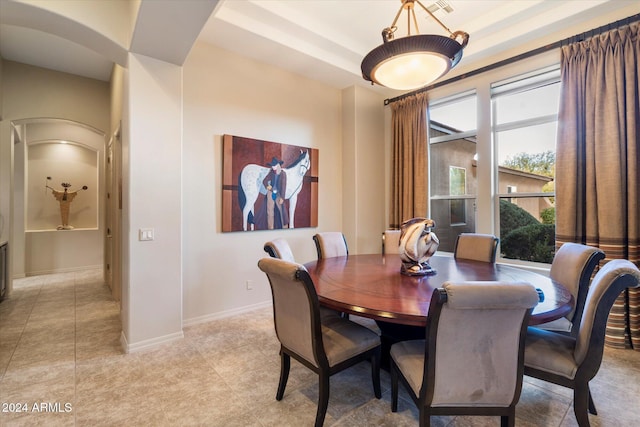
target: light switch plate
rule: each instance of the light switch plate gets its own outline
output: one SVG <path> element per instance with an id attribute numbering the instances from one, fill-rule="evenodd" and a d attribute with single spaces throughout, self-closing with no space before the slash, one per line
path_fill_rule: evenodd
<path id="1" fill-rule="evenodd" d="M 153 241 L 154 239 L 154 229 L 152 228 L 142 228 L 140 229 L 139 230 L 139 241 Z"/>

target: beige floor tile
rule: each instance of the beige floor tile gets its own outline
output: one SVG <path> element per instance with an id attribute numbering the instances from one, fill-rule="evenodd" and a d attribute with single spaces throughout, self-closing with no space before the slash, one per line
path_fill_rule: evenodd
<path id="1" fill-rule="evenodd" d="M 76 367 L 74 361 L 68 361 L 64 362 L 51 362 L 39 364 L 27 365 L 20 367 L 11 366 L 4 375 L 2 382 L 4 390 L 14 390 L 26 386 L 35 385 L 41 383 L 47 384 L 51 383 L 62 384 L 67 383 L 70 385 L 74 385 L 74 378 Z"/>
<path id="2" fill-rule="evenodd" d="M 262 426 L 267 427 L 284 427 L 313 426 L 315 420 L 317 409 L 317 402 L 297 391 L 287 392 L 281 401 L 275 400 L 275 387 L 269 399 L 261 403 L 256 405 L 256 412 L 259 413 L 259 418 Z M 328 413 L 325 420 L 325 425 L 332 425 L 337 421 Z"/>
<path id="3" fill-rule="evenodd" d="M 55 406 L 50 408 L 48 406 L 37 410 L 31 409 L 29 413 L 20 413 L 4 414 L 0 415 L 0 425 L 8 427 L 33 427 L 37 426 L 50 427 L 71 427 L 76 425 L 75 416 L 72 409 L 69 413 L 64 412 L 65 409 L 59 409 Z"/>
<path id="4" fill-rule="evenodd" d="M 23 412 L 0 413 L 0 425 L 4 426 L 17 425 L 74 425 L 69 423 L 72 419 L 75 403 L 75 388 L 73 382 L 65 378 L 56 378 L 33 383 L 8 386 L 0 388 L 0 401 L 14 404 L 19 403 L 23 407 Z"/>

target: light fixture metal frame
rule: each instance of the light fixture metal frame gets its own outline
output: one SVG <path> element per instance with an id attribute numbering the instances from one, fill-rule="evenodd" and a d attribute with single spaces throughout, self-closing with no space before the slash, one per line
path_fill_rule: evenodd
<path id="1" fill-rule="evenodd" d="M 447 60 L 445 69 L 442 73 L 423 85 L 413 88 L 416 89 L 433 81 L 445 74 L 459 63 L 462 57 L 463 50 L 468 43 L 469 34 L 463 31 L 457 31 L 453 32 L 418 0 L 401 0 L 402 3 L 391 25 L 382 30 L 383 44 L 377 47 L 367 54 L 361 64 L 362 77 L 372 84 L 385 85 L 375 79 L 375 71 L 384 63 L 394 58 L 418 52 L 428 52 L 433 55 L 441 57 Z M 448 33 L 449 37 L 431 34 L 423 35 L 419 33 L 418 23 L 415 12 L 415 2 Z M 407 36 L 395 39 L 396 25 L 404 9 L 407 11 Z M 417 34 L 411 36 L 412 20 Z"/>

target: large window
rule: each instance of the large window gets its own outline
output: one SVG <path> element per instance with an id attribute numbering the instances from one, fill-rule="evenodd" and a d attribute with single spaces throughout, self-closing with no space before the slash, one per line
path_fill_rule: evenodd
<path id="1" fill-rule="evenodd" d="M 495 83 L 491 87 L 494 150 L 498 166 L 497 183 L 497 192 L 499 203 L 497 228 L 501 239 L 501 257 L 536 262 L 548 263 L 552 262 L 555 246 L 555 220 L 554 191 L 555 151 L 558 105 L 560 89 L 560 69 L 554 68 Z"/>
<path id="2" fill-rule="evenodd" d="M 476 136 L 476 95 L 472 91 L 434 102 L 429 107 L 429 118 L 430 200 L 431 218 L 436 222 L 436 232 L 440 241 L 439 251 L 453 251 L 457 235 L 463 232 L 475 232 L 475 201 L 477 185 L 475 174 Z"/>
<path id="3" fill-rule="evenodd" d="M 555 149 L 560 81 L 558 65 L 533 72 L 506 74 L 503 69 L 493 77 L 488 73 L 476 82 L 461 84 L 476 87 L 460 93 L 431 98 L 429 104 L 430 215 L 436 222 L 436 232 L 441 241 L 439 251 L 452 251 L 457 235 L 463 232 L 489 232 L 497 235 L 501 241 L 499 259 L 531 262 L 550 263 L 554 254 L 555 232 L 554 184 L 555 162 Z"/>

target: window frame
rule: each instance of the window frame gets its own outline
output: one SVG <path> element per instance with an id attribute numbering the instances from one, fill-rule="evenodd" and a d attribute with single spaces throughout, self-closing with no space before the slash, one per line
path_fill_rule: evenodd
<path id="1" fill-rule="evenodd" d="M 498 205 L 495 217 L 495 227 L 498 236 L 502 238 L 500 227 L 500 219 L 499 206 L 500 200 L 507 200 L 519 206 L 518 199 L 538 199 L 548 197 L 555 198 L 555 192 L 538 192 L 516 193 L 498 193 L 500 184 L 499 175 L 499 161 L 498 134 L 503 131 L 530 128 L 538 125 L 559 122 L 558 112 L 525 119 L 517 120 L 507 123 L 497 124 L 498 116 L 497 111 L 497 99 L 502 96 L 508 96 L 526 92 L 554 84 L 561 84 L 560 68 L 558 64 L 507 79 L 507 82 L 501 81 L 492 84 L 490 93 L 491 97 L 492 119 L 492 142 L 494 153 L 493 163 L 496 170 L 496 178 L 495 182 L 496 192 L 496 198 Z M 527 261 L 503 258 L 499 250 L 497 256 L 498 261 L 518 262 L 530 264 L 541 264 Z M 519 83 L 526 79 L 531 79 L 532 82 L 525 84 Z M 502 88 L 505 87 L 510 87 L 506 90 Z"/>
<path id="2" fill-rule="evenodd" d="M 438 127 L 439 122 L 437 115 L 432 122 L 432 112 L 429 110 L 428 148 L 429 158 L 434 159 L 434 150 L 442 144 L 453 143 L 466 140 L 474 145 L 474 161 L 468 165 L 442 163 L 441 174 L 437 178 L 433 176 L 434 169 L 430 168 L 429 175 L 429 212 L 435 212 L 433 218 L 439 223 L 441 248 L 446 247 L 453 251 L 455 240 L 451 240 L 451 235 L 475 229 L 475 216 L 477 186 L 469 187 L 469 168 L 475 168 L 475 149 L 476 129 L 469 129 L 470 123 L 460 124 L 467 130 L 457 131 L 457 122 L 442 123 L 443 127 Z M 474 89 L 443 98 L 430 105 L 434 107 L 449 107 L 458 105 L 466 111 L 465 107 L 472 105 L 477 109 L 477 95 Z M 464 170 L 464 186 L 462 194 L 453 194 L 451 190 L 451 167 Z M 442 135 L 430 137 L 433 129 Z M 434 181 L 442 185 L 435 184 L 440 189 L 434 189 Z M 445 229 L 450 230 L 447 234 L 441 231 Z M 441 191 L 435 195 L 434 191 Z M 438 207 L 434 207 L 435 203 L 438 203 Z M 477 120 L 472 124 L 477 125 Z M 452 212 L 455 208 L 458 212 Z"/>
<path id="3" fill-rule="evenodd" d="M 509 78 L 521 78 L 528 73 L 536 73 L 546 68 L 559 67 L 560 59 L 560 49 L 553 49 L 528 58 L 524 60 L 518 61 L 481 73 L 440 85 L 427 91 L 428 97 L 430 101 L 448 98 L 474 91 L 477 97 L 477 115 L 478 125 L 476 131 L 471 134 L 476 138 L 477 148 L 476 152 L 477 158 L 477 180 L 484 185 L 479 185 L 476 195 L 464 198 L 474 198 L 476 233 L 489 233 L 499 235 L 499 202 L 500 198 L 497 193 L 498 169 L 494 158 L 491 104 L 491 85 L 496 82 L 503 81 Z M 498 262 L 508 264 L 517 265 L 527 268 L 548 270 L 549 264 L 498 258 Z M 430 207 L 431 202 L 451 198 L 429 195 Z M 517 197 L 533 196 L 534 194 L 519 193 Z M 548 197 L 549 192 L 535 195 Z M 460 138 L 462 134 L 457 134 L 450 138 Z M 429 143 L 435 142 L 436 138 L 430 138 Z M 513 193 L 508 197 L 515 197 Z"/>

